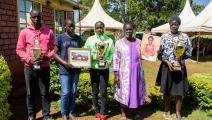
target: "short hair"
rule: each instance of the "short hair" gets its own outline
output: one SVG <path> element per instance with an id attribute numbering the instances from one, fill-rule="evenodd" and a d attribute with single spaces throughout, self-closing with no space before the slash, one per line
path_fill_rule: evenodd
<path id="1" fill-rule="evenodd" d="M 154 37 L 153 36 L 149 36 L 148 39 L 151 38 L 153 41 L 154 39 Z"/>
<path id="2" fill-rule="evenodd" d="M 105 26 L 105 24 L 101 21 L 97 21 L 95 24 L 95 28 L 96 26 L 96 24 L 99 23 L 103 25 L 104 28 Z"/>
<path id="3" fill-rule="evenodd" d="M 181 24 L 181 20 L 180 17 L 176 16 L 171 16 L 173 17 L 170 17 L 169 23 L 172 23 L 170 22 L 175 21 L 179 23 L 179 26 Z"/>
<path id="4" fill-rule="evenodd" d="M 136 28 L 135 24 L 133 22 L 129 21 L 128 21 L 124 23 L 123 28 L 124 30 L 126 26 L 127 25 L 131 25 L 133 28 L 134 30 Z"/>
<path id="5" fill-rule="evenodd" d="M 32 12 L 36 12 L 35 11 L 39 13 L 40 15 L 41 13 L 42 12 L 38 9 L 33 9 L 30 11 L 30 15 Z"/>
<path id="6" fill-rule="evenodd" d="M 65 20 L 65 24 L 64 24 L 65 26 L 68 22 L 72 22 L 75 26 L 75 22 L 70 18 L 66 18 Z"/>

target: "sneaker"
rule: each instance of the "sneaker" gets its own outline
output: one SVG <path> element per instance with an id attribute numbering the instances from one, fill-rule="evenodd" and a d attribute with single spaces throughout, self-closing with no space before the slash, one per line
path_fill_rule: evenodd
<path id="1" fill-rule="evenodd" d="M 163 115 L 165 120 L 172 120 L 172 118 L 170 114 L 170 112 L 165 112 Z"/>
<path id="2" fill-rule="evenodd" d="M 95 113 L 96 120 L 100 120 L 101 119 L 101 115 L 102 114 L 98 113 L 96 115 Z"/>
<path id="3" fill-rule="evenodd" d="M 101 115 L 101 120 L 106 120 L 106 115 L 101 114 L 103 115 Z"/>

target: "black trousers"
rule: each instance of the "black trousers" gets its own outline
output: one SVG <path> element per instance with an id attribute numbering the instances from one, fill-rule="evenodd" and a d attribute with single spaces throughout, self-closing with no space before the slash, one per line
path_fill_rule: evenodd
<path id="1" fill-rule="evenodd" d="M 90 69 L 90 73 L 92 88 L 92 99 L 93 105 L 95 109 L 95 112 L 98 113 L 102 114 L 106 114 L 106 109 L 107 93 L 107 89 L 109 77 L 109 69 L 105 69 L 101 70 L 97 69 Z M 100 100 L 101 102 L 99 107 L 98 100 L 98 94 L 100 90 Z"/>
<path id="2" fill-rule="evenodd" d="M 27 93 L 26 100 L 27 104 L 28 116 L 31 117 L 35 118 L 36 113 L 35 112 L 35 100 L 36 90 L 37 82 L 39 83 L 39 87 L 42 101 L 42 105 L 43 111 L 42 111 L 44 118 L 49 118 L 50 116 L 50 97 L 49 93 L 50 79 L 50 67 L 42 68 L 42 69 L 38 71 L 34 71 L 32 67 L 25 66 L 24 69 L 25 77 L 26 89 Z"/>

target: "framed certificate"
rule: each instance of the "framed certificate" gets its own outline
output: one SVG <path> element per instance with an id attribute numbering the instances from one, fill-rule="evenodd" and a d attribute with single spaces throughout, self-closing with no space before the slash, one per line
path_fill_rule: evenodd
<path id="1" fill-rule="evenodd" d="M 90 68 L 91 66 L 91 50 L 86 48 L 68 48 L 68 62 L 74 66 L 76 68 Z"/>

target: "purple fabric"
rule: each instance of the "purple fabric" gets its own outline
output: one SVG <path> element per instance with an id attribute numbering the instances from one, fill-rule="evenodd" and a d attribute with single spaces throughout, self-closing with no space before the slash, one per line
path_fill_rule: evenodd
<path id="1" fill-rule="evenodd" d="M 140 60 L 139 55 L 139 54 L 135 46 L 135 42 L 133 42 L 129 44 L 130 50 L 130 85 L 129 89 L 130 87 L 129 102 L 128 107 L 131 108 L 138 108 L 139 105 L 143 105 L 144 101 L 143 86 L 144 86 L 142 82 L 142 79 L 143 77 L 141 73 L 141 68 L 139 58 Z"/>

